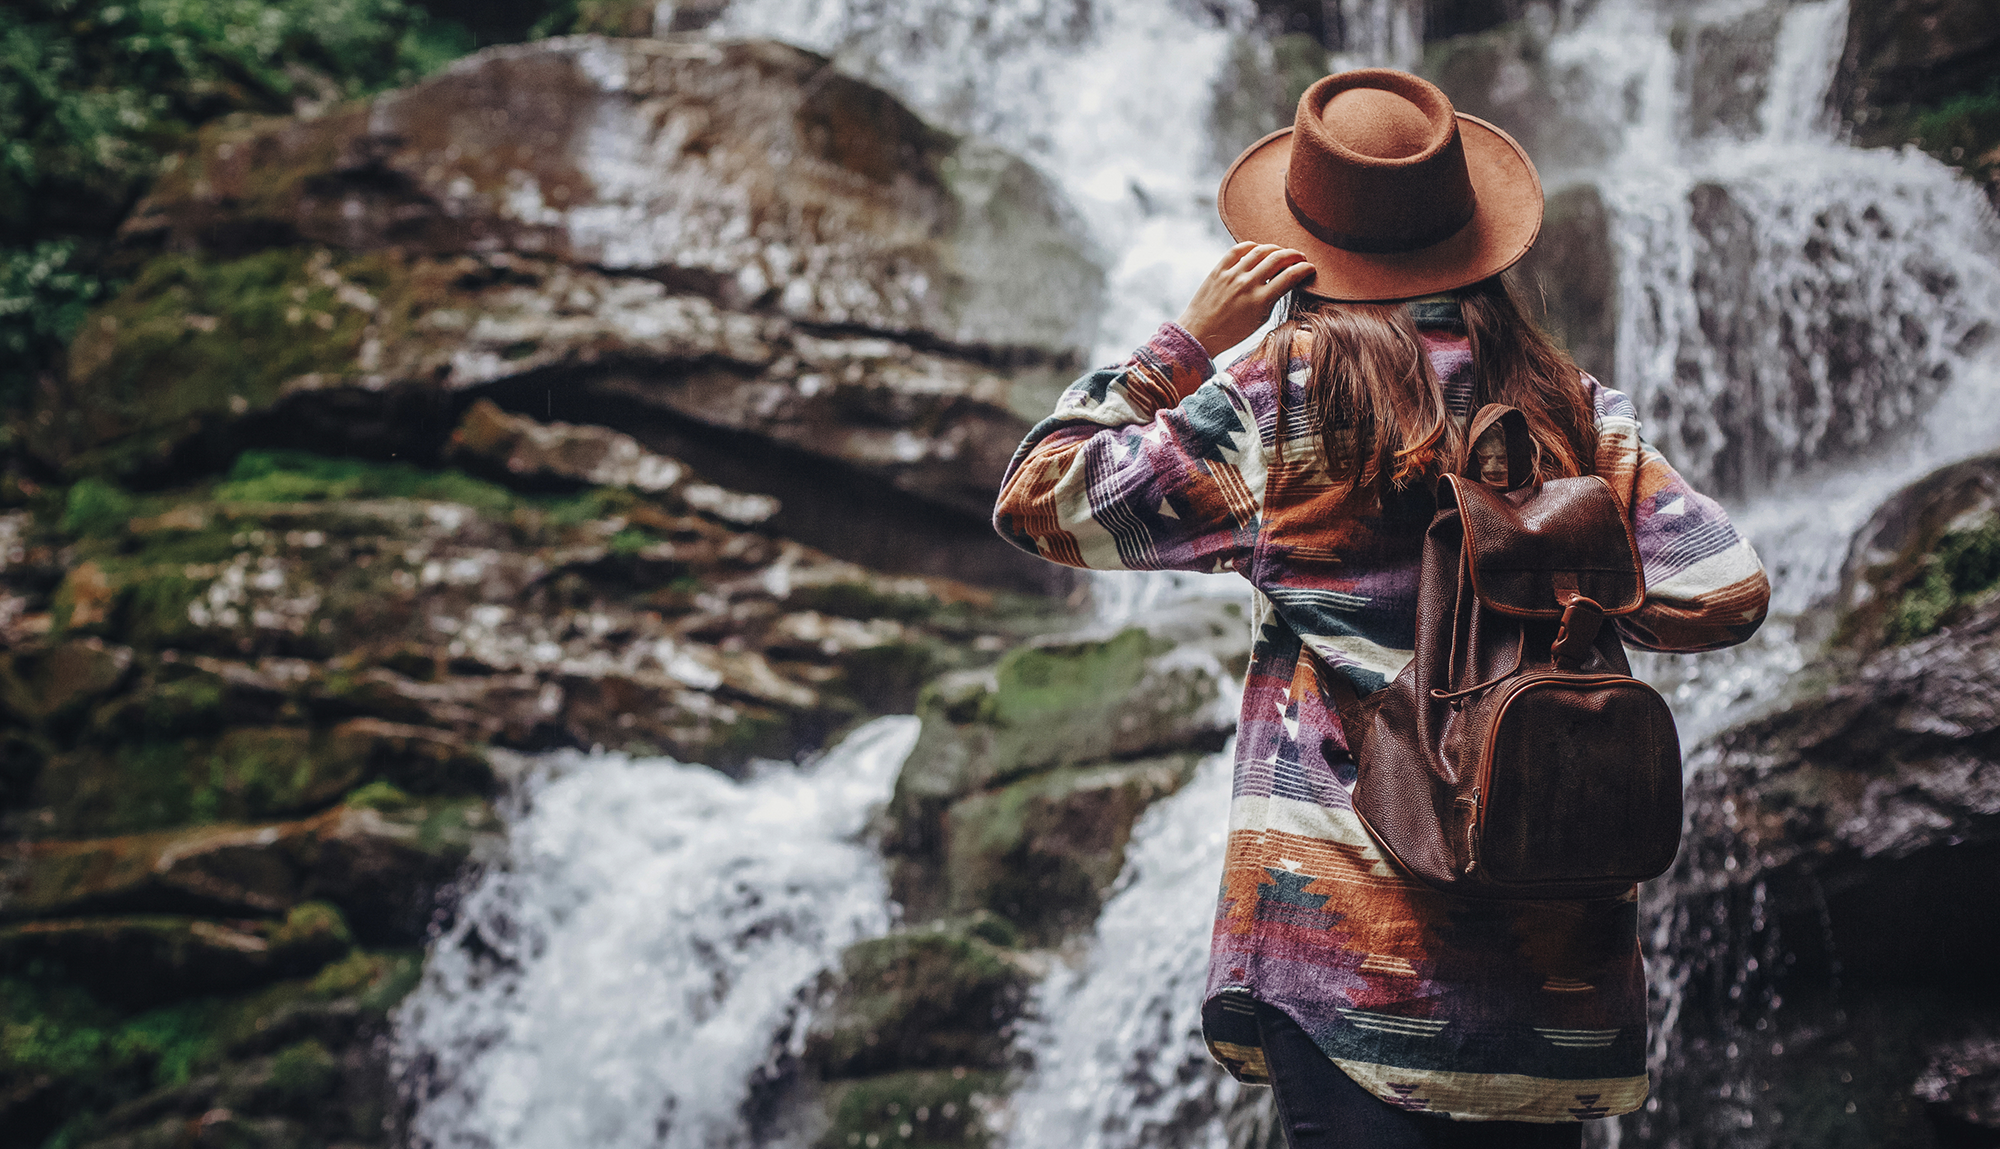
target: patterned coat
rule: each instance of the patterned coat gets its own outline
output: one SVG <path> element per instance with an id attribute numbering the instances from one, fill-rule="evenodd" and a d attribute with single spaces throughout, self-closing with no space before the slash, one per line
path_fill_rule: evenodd
<path id="1" fill-rule="evenodd" d="M 1281 1007 L 1355 1080 L 1389 1104 L 1461 1118 L 1563 1122 L 1630 1112 L 1645 1100 L 1646 991 L 1637 936 L 1637 889 L 1613 899 L 1515 902 L 1451 898 L 1400 872 L 1369 839 L 1349 801 L 1356 772 L 1336 718 L 1323 703 L 1307 644 L 1363 695 L 1381 687 L 1412 658 L 1421 541 L 1435 505 L 1427 490 L 1385 500 L 1339 493 L 1327 474 L 1307 402 L 1304 337 L 1285 373 L 1253 355 L 1219 375 L 1192 336 L 1170 323 L 1125 364 L 1079 378 L 1015 454 L 996 507 L 995 528 L 1013 544 L 1057 563 L 1103 570 L 1236 571 L 1253 585 L 1255 644 L 1243 695 L 1225 866 L 1214 926 L 1203 1029 L 1211 1053 L 1243 1082 L 1268 1081 L 1250 998 Z M 1716 503 L 1692 489 L 1642 437 L 1630 399 L 1582 376 L 1597 415 L 1596 467 L 1631 513 L 1648 587 L 1643 610 L 1617 621 L 1628 646 L 1693 652 L 1742 642 L 1761 624 L 1769 590 L 1759 559 Z M 1469 416 L 1477 382 L 1456 304 L 1419 303 L 1411 307 L 1453 411 Z"/>

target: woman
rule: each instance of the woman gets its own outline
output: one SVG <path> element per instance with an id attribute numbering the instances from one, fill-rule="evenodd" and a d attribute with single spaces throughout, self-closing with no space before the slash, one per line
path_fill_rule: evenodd
<path id="1" fill-rule="evenodd" d="M 1638 948 L 1636 894 L 1588 901 L 1494 901 L 1446 896 L 1398 870 L 1371 840 L 1349 803 L 1355 767 L 1315 666 L 1368 695 L 1411 659 L 1418 562 L 1436 477 L 1464 458 L 1467 415 L 1491 401 L 1525 412 L 1547 477 L 1593 473 L 1607 480 L 1632 518 L 1648 588 L 1644 608 L 1618 621 L 1626 642 L 1651 650 L 1700 651 L 1744 641 L 1762 620 L 1769 589 L 1757 557 L 1714 502 L 1692 490 L 1640 436 L 1633 404 L 1576 369 L 1523 313 L 1501 273 L 1527 252 L 1541 225 L 1542 195 L 1532 164 L 1505 132 L 1455 111 L 1437 88 L 1407 73 L 1370 69 L 1323 78 L 1302 97 L 1294 127 L 1252 145 L 1223 178 L 1218 209 L 1238 243 L 1201 285 L 1188 309 L 1122 366 L 1077 381 L 1016 453 L 994 519 L 1003 537 L 1052 561 L 1097 569 L 1235 570 L 1255 586 L 1255 648 L 1245 684 L 1226 859 L 1203 1020 L 1210 1052 L 1242 1081 L 1272 1084 L 1291 1146 L 1580 1145 L 1581 1120 L 1633 1111 L 1645 1098 L 1646 991 Z M 1282 298 L 1286 317 L 1253 353 L 1218 375 L 1210 357 L 1252 335 Z"/>

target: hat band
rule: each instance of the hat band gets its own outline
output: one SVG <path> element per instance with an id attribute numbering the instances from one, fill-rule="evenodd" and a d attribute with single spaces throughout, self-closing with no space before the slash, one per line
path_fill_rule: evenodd
<path id="1" fill-rule="evenodd" d="M 1448 219 L 1436 227 L 1414 235 L 1399 237 L 1361 236 L 1336 231 L 1321 224 L 1304 211 L 1293 196 L 1288 178 L 1285 183 L 1285 199 L 1288 207 L 1297 222 L 1316 238 L 1337 248 L 1360 254 L 1384 254 L 1408 252 L 1431 246 L 1451 237 L 1472 220 L 1476 210 L 1476 202 L 1468 195 L 1464 212 L 1457 219 Z"/>

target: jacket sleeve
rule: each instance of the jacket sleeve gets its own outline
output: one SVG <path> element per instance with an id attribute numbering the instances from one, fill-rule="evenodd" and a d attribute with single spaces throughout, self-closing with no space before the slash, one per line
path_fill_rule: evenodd
<path id="1" fill-rule="evenodd" d="M 1646 587 L 1645 603 L 1637 613 L 1617 620 L 1621 634 L 1630 645 L 1654 651 L 1693 652 L 1722 648 L 1748 640 L 1764 619 L 1771 589 L 1753 546 L 1738 533 L 1719 504 L 1693 489 L 1641 434 L 1636 409 L 1628 397 L 1586 377 L 1595 401 L 1599 434 L 1596 472 L 1612 486 L 1631 515 Z"/>
<path id="2" fill-rule="evenodd" d="M 1188 333 L 1170 322 L 1123 365 L 1087 374 L 1066 388 L 1053 415 L 1034 428 L 1012 458 L 992 519 L 999 534 L 1021 549 L 1061 564 L 1094 569 L 1222 571 L 1246 566 L 1255 544 L 1263 482 L 1263 443 L 1248 404 L 1226 375 L 1216 379 L 1208 356 Z"/>

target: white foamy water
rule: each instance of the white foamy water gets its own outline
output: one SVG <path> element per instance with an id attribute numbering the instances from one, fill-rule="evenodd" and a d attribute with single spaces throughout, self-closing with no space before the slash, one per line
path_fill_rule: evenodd
<path id="1" fill-rule="evenodd" d="M 808 769 L 773 768 L 744 783 L 669 759 L 555 755 L 522 785 L 504 860 L 487 871 L 461 903 L 456 926 L 433 946 L 424 979 L 398 1016 L 398 1059 L 418 1100 L 412 1143 L 447 1149 L 704 1149 L 746 1143 L 743 1109 L 754 1073 L 799 1034 L 800 993 L 849 943 L 887 930 L 890 920 L 879 856 L 860 836 L 870 814 L 884 802 L 917 735 L 918 720 L 905 716 L 871 721 Z"/>

